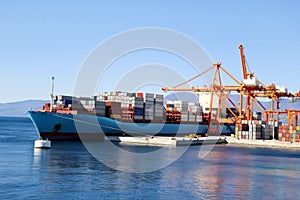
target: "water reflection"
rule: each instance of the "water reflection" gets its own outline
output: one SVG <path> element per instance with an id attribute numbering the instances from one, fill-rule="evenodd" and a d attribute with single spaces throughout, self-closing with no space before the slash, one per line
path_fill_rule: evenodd
<path id="1" fill-rule="evenodd" d="M 205 158 L 201 159 L 202 163 L 199 163 L 199 168 L 194 173 L 194 185 L 197 189 L 197 195 L 205 196 L 205 198 L 211 198 L 218 197 L 227 198 L 233 195 L 238 199 L 259 198 L 263 197 L 268 198 L 284 198 L 294 193 L 291 188 L 286 188 L 285 185 L 291 185 L 292 182 L 298 182 L 294 177 L 300 177 L 299 170 L 290 171 L 287 163 L 291 162 L 290 158 L 282 158 L 279 154 L 278 157 L 273 155 L 261 157 L 254 155 L 259 152 L 270 151 L 269 149 L 264 149 L 256 150 L 244 148 L 229 148 L 217 147 L 207 155 Z M 283 168 L 282 164 L 285 159 L 290 161 L 287 161 Z M 288 190 L 292 193 L 287 194 Z M 290 198 L 294 199 L 295 195 Z"/>
<path id="2" fill-rule="evenodd" d="M 300 176 L 298 168 L 300 162 L 297 156 L 288 158 L 284 157 L 280 154 L 278 156 L 266 154 L 267 149 L 234 148 L 226 146 L 217 146 L 205 157 L 199 159 L 199 152 L 202 147 L 192 147 L 181 157 L 169 166 L 162 169 L 147 173 L 126 173 L 115 170 L 106 166 L 90 155 L 83 145 L 79 143 L 55 143 L 50 150 L 45 150 L 35 149 L 33 153 L 33 170 L 36 172 L 37 182 L 42 183 L 39 189 L 41 193 L 51 194 L 50 198 L 58 197 L 61 192 L 67 195 L 71 198 L 87 193 L 101 197 L 110 198 L 142 198 L 146 197 L 176 199 L 183 196 L 187 199 L 226 199 L 230 198 L 241 199 L 282 198 L 295 199 L 299 194 L 295 193 L 295 184 L 299 183 Z M 113 152 L 106 151 L 102 153 L 111 158 L 110 165 L 122 166 L 134 168 L 145 163 L 140 163 L 133 158 Z M 146 153 L 149 150 L 147 146 L 126 146 L 133 151 L 142 153 L 144 148 Z M 177 148 L 166 148 L 165 155 L 171 155 Z M 150 164 L 160 160 L 154 159 L 148 161 L 149 166 Z M 172 159 L 167 156 L 159 159 Z"/>
<path id="3" fill-rule="evenodd" d="M 155 171 L 163 168 L 169 165 L 179 158 L 187 149 L 189 147 L 184 147 L 176 148 L 168 146 L 167 145 L 162 147 L 160 146 L 155 147 L 143 146 L 127 146 L 127 148 L 121 148 L 117 145 L 113 145 L 109 142 L 97 143 L 85 142 L 84 144 L 88 149 L 91 154 L 101 162 L 110 167 L 117 170 L 125 172 L 142 173 Z M 153 150 L 154 151 L 149 151 L 149 148 Z"/>
<path id="4" fill-rule="evenodd" d="M 38 182 L 43 182 L 39 192 L 53 194 L 52 192 L 64 190 L 77 193 L 89 191 L 94 191 L 91 193 L 95 194 L 99 193 L 99 197 L 104 196 L 117 195 L 126 196 L 126 198 L 134 197 L 136 195 L 144 195 L 142 189 L 149 188 L 153 195 L 157 193 L 156 187 L 154 187 L 153 182 L 161 180 L 161 172 L 137 174 L 133 173 L 126 173 L 114 170 L 102 164 L 85 150 L 84 146 L 79 143 L 55 143 L 49 151 L 39 150 L 41 149 L 34 150 L 33 169 L 39 173 L 38 178 Z M 126 164 L 130 167 L 134 167 L 138 163 L 134 163 L 126 157 L 119 155 L 119 158 L 111 161 L 113 164 Z"/>
<path id="5" fill-rule="evenodd" d="M 2 199 L 35 199 L 39 198 L 48 199 L 172 199 L 300 199 L 298 188 L 300 184 L 300 150 L 234 147 L 227 145 L 223 146 L 216 145 L 206 157 L 199 155 L 199 150 L 205 150 L 198 146 L 191 147 L 176 161 L 162 169 L 147 173 L 125 173 L 112 169 L 101 163 L 90 154 L 81 143 L 73 142 L 54 142 L 50 150 L 33 149 L 33 141 L 37 135 L 32 123 L 19 121 L 12 123 L 0 120 L 0 149 L 2 153 L 0 153 L 0 195 Z M 113 165 L 132 167 L 140 165 L 142 160 L 136 162 L 131 158 L 115 152 L 108 151 L 104 153 Z M 150 166 L 161 160 L 173 160 L 169 156 L 181 147 L 175 148 L 165 148 L 164 152 L 159 159 L 152 159 L 147 162 Z M 146 146 L 123 146 L 127 151 L 143 153 L 151 150 Z"/>
<path id="6" fill-rule="evenodd" d="M 49 159 L 50 149 L 46 149 L 34 148 L 33 151 L 33 167 L 39 167 L 40 165 L 44 163 L 48 163 Z"/>
<path id="7" fill-rule="evenodd" d="M 207 198 L 214 198 L 222 196 L 225 194 L 235 194 L 237 199 L 241 198 L 242 199 L 250 197 L 251 187 L 252 183 L 251 178 L 253 174 L 253 170 L 243 170 L 242 165 L 247 165 L 251 164 L 252 160 L 247 157 L 239 158 L 230 156 L 228 152 L 212 150 L 207 156 L 199 160 L 201 162 L 200 166 L 194 173 L 195 178 L 193 182 L 195 187 L 197 188 L 196 193 L 198 195 L 204 196 Z M 231 165 L 234 163 L 243 163 L 240 167 L 236 165 Z"/>

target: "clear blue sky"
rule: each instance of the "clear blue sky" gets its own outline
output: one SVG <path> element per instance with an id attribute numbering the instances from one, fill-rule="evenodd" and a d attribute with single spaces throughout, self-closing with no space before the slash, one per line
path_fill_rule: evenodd
<path id="1" fill-rule="evenodd" d="M 172 29 L 183 33 L 191 37 L 204 47 L 214 61 L 221 61 L 224 67 L 236 77 L 241 78 L 241 72 L 239 52 L 237 47 L 240 43 L 244 45 L 248 64 L 257 77 L 267 84 L 274 83 L 281 85 L 286 85 L 292 93 L 300 90 L 300 65 L 298 61 L 300 54 L 300 3 L 296 1 L 234 1 L 162 1 L 158 0 L 146 1 L 49 1 L 32 1 L 0 0 L 0 102 L 7 102 L 31 99 L 49 99 L 51 75 L 56 77 L 56 93 L 71 94 L 81 65 L 92 50 L 107 38 L 126 30 L 145 27 L 159 27 Z"/>

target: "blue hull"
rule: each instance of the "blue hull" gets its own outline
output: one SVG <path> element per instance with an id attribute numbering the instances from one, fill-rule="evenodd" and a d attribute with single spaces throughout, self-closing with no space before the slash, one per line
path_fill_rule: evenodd
<path id="1" fill-rule="evenodd" d="M 29 111 L 29 115 L 42 138 L 47 138 L 50 140 L 92 140 L 103 139 L 104 136 L 153 136 L 153 135 L 160 136 L 182 136 L 193 133 L 204 134 L 208 132 L 208 126 L 205 124 L 174 124 L 152 123 L 142 123 L 122 122 L 109 118 L 84 114 L 70 115 L 72 114 L 63 114 L 44 112 Z M 228 134 L 234 132 L 234 126 L 223 126 L 222 133 L 226 133 Z"/>

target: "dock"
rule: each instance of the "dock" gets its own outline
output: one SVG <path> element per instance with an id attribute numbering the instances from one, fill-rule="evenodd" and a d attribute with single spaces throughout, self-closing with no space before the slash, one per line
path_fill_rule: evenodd
<path id="1" fill-rule="evenodd" d="M 213 136 L 196 138 L 178 137 L 171 137 L 151 136 L 147 137 L 143 136 L 139 137 L 111 136 L 107 136 L 106 139 L 113 142 L 117 142 L 129 144 L 134 144 L 151 145 L 155 146 L 158 145 L 179 146 L 200 145 L 207 145 L 222 144 L 226 144 L 227 142 L 224 136 Z"/>
<path id="2" fill-rule="evenodd" d="M 141 145 L 158 146 L 162 145 L 173 146 L 178 146 L 201 145 L 205 145 L 224 144 L 235 145 L 246 146 L 244 145 L 251 146 L 259 147 L 278 148 L 291 148 L 300 149 L 300 143 L 296 142 L 284 142 L 276 140 L 252 140 L 238 139 L 233 137 L 227 136 L 212 136 L 195 138 L 179 137 L 173 137 L 151 136 L 147 137 L 147 136 L 136 137 L 116 136 L 108 136 L 104 139 L 114 142 L 119 142 L 125 144 L 129 144 L 134 145 L 138 144 Z"/>
<path id="3" fill-rule="evenodd" d="M 243 139 L 239 139 L 232 137 L 226 137 L 226 142 L 227 140 L 228 144 L 238 145 L 245 146 L 245 145 L 252 146 L 260 147 L 279 148 L 293 148 L 300 149 L 300 143 L 298 142 L 286 142 L 275 140 L 255 140 Z"/>

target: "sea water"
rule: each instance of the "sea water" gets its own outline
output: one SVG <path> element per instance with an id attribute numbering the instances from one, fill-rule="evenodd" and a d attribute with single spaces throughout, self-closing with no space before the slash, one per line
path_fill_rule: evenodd
<path id="1" fill-rule="evenodd" d="M 233 146 L 229 145 L 217 145 L 205 156 L 199 156 L 202 147 L 198 146 L 189 147 L 181 157 L 171 162 L 168 166 L 154 171 L 143 173 L 125 172 L 117 170 L 107 166 L 98 160 L 86 150 L 85 146 L 78 142 L 53 142 L 51 149 L 46 150 L 34 149 L 34 140 L 38 138 L 38 134 L 29 118 L 11 117 L 0 117 L 0 199 L 7 199 L 263 199 L 300 199 L 299 189 L 300 185 L 300 150 Z M 145 153 L 161 149 L 161 147 L 154 147 L 139 145 L 130 145 L 114 144 L 125 151 Z M 125 163 L 134 167 L 135 163 L 129 162 L 126 157 L 121 156 L 111 162 Z M 182 147 L 167 147 L 170 152 Z"/>

